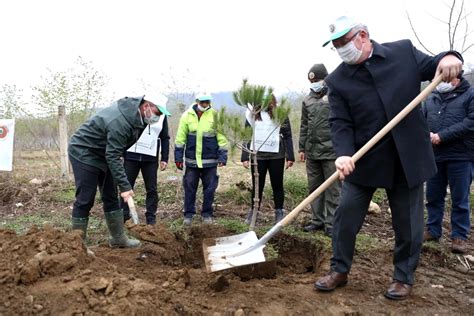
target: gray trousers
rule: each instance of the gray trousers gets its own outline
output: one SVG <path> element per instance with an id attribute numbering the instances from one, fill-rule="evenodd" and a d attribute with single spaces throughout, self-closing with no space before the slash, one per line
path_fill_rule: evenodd
<path id="1" fill-rule="evenodd" d="M 339 203 L 341 185 L 341 181 L 337 181 L 330 186 L 330 187 L 311 203 L 312 219 L 312 223 L 319 226 L 325 226 L 326 229 L 332 229 L 335 211 Z M 308 180 L 308 185 L 309 193 L 313 192 L 316 189 L 328 178 L 336 171 L 334 160 L 318 160 L 306 159 L 306 168 Z"/>
<path id="2" fill-rule="evenodd" d="M 392 224 L 395 234 L 395 243 L 393 259 L 394 268 L 393 279 L 408 284 L 414 284 L 414 273 L 417 266 L 422 246 L 424 225 L 423 194 L 423 184 L 410 188 L 408 186 L 402 171 L 396 179 L 392 189 L 386 189 L 392 216 Z M 336 211 L 332 239 L 333 256 L 331 260 L 331 270 L 341 273 L 349 273 L 353 259 L 356 237 L 362 226 L 373 194 L 376 189 L 355 184 L 345 181 L 342 186 L 341 202 Z"/>

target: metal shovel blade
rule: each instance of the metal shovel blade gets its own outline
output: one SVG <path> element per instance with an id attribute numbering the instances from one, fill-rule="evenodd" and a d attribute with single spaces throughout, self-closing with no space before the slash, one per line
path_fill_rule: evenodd
<path id="1" fill-rule="evenodd" d="M 203 249 L 206 268 L 208 272 L 214 272 L 230 268 L 257 263 L 266 261 L 263 252 L 264 245 L 255 248 L 249 251 L 245 251 L 256 245 L 259 240 L 253 230 L 248 232 L 231 236 L 216 238 L 203 239 Z"/>
<path id="2" fill-rule="evenodd" d="M 128 201 L 127 202 L 132 220 L 134 224 L 139 224 L 139 218 L 137 213 L 136 208 L 134 201 L 132 197 L 129 197 Z"/>

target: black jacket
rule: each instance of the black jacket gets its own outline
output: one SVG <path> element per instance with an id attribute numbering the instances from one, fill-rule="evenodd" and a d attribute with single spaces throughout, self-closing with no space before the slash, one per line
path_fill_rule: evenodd
<path id="1" fill-rule="evenodd" d="M 168 121 L 166 116 L 163 121 L 162 129 L 158 137 L 157 151 L 156 156 L 154 156 L 126 151 L 124 154 L 124 158 L 127 160 L 141 161 L 152 162 L 158 161 L 159 154 L 161 149 L 161 157 L 160 162 L 168 162 L 169 156 L 169 142 L 170 138 L 168 128 Z M 148 127 L 143 131 L 147 133 Z"/>
<path id="2" fill-rule="evenodd" d="M 474 88 L 463 78 L 460 85 L 451 92 L 442 94 L 436 91 L 427 100 L 424 105 L 423 110 L 427 120 L 430 132 L 438 133 L 442 143 L 433 146 L 436 162 L 456 160 L 467 160 L 474 161 Z"/>
<path id="3" fill-rule="evenodd" d="M 262 152 L 257 152 L 257 159 L 259 160 L 282 159 L 286 158 L 287 161 L 295 161 L 294 151 L 293 146 L 292 134 L 290 122 L 287 117 L 280 128 L 280 134 L 279 151 L 278 153 Z M 241 161 L 249 161 L 250 157 L 249 153 L 243 150 L 241 156 Z M 250 128 L 250 123 L 246 120 L 245 126 Z M 250 142 L 243 145 L 247 148 L 250 148 Z"/>
<path id="4" fill-rule="evenodd" d="M 114 102 L 108 107 L 101 110 L 80 126 L 70 139 L 68 150 L 69 155 L 75 159 L 85 164 L 93 166 L 105 171 L 109 168 L 113 177 L 121 192 L 131 190 L 132 188 L 128 180 L 121 160 L 125 150 L 135 143 L 145 127 L 139 114 L 138 109 L 143 97 L 137 98 L 129 98 L 127 97 Z"/>
<path id="5" fill-rule="evenodd" d="M 380 44 L 373 42 L 373 55 L 362 64 L 355 65 L 341 64 L 325 79 L 329 88 L 330 120 L 333 144 L 337 156 L 351 156 L 367 142 L 397 114 L 419 94 L 421 81 L 431 80 L 434 76 L 438 63 L 449 51 L 432 57 L 417 50 L 408 39 L 395 42 Z M 350 176 L 346 177 L 346 181 L 366 186 L 390 188 L 393 186 L 396 165 L 399 158 L 409 187 L 421 184 L 436 173 L 436 168 L 427 125 L 420 106 L 409 114 L 381 141 L 356 163 L 356 168 Z M 460 58 L 462 58 L 457 52 L 450 52 Z"/>

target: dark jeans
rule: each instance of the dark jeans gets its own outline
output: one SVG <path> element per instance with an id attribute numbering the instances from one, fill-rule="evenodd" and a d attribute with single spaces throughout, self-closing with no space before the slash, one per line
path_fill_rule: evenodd
<path id="1" fill-rule="evenodd" d="M 215 190 L 217 189 L 218 183 L 217 167 L 203 168 L 198 168 L 186 167 L 183 179 L 184 195 L 184 216 L 189 218 L 194 216 L 196 212 L 195 205 L 197 189 L 198 189 L 199 179 L 201 179 L 203 187 L 203 204 L 201 214 L 202 217 L 213 217 L 213 206 Z"/>
<path id="2" fill-rule="evenodd" d="M 469 203 L 470 187 L 472 180 L 471 161 L 448 161 L 437 163 L 438 173 L 428 181 L 426 196 L 427 201 L 426 206 L 428 211 L 427 228 L 434 238 L 440 238 L 442 234 L 442 224 L 445 206 L 446 189 L 449 184 L 452 204 L 451 217 L 451 225 L 452 227 L 451 238 L 460 238 L 466 240 L 470 229 L 470 207 Z"/>
<path id="3" fill-rule="evenodd" d="M 268 171 L 272 188 L 273 194 L 273 198 L 275 209 L 283 209 L 284 199 L 284 192 L 283 181 L 285 162 L 285 158 L 279 159 L 257 160 L 259 177 L 259 195 L 260 203 L 261 205 L 267 171 Z M 253 175 L 254 171 L 253 165 L 251 169 L 252 175 L 252 202 L 255 194 L 255 180 Z"/>
<path id="4" fill-rule="evenodd" d="M 119 210 L 119 205 L 117 189 L 110 171 L 109 169 L 105 172 L 98 168 L 84 164 L 73 158 L 69 157 L 73 171 L 75 180 L 76 192 L 75 197 L 76 199 L 73 206 L 72 216 L 78 218 L 85 218 L 89 216 L 90 211 L 93 207 L 97 188 L 99 188 L 103 205 L 104 212 L 109 212 Z"/>
<path id="5" fill-rule="evenodd" d="M 393 279 L 404 283 L 413 284 L 414 280 L 414 273 L 417 266 L 421 250 L 423 238 L 423 184 L 409 189 L 402 170 L 398 170 L 396 181 L 392 189 L 386 189 L 392 216 L 392 224 L 395 234 L 395 243 L 393 259 L 394 268 Z M 354 252 L 356 237 L 361 228 L 365 218 L 371 198 L 376 188 L 363 186 L 344 181 L 342 187 L 341 200 L 335 214 L 332 239 L 333 256 L 331 260 L 331 269 L 340 273 L 348 273 L 351 268 Z"/>
<path id="6" fill-rule="evenodd" d="M 145 215 L 147 224 L 152 224 L 156 223 L 156 214 L 158 203 L 157 183 L 158 161 L 141 161 L 125 159 L 124 162 L 124 167 L 128 180 L 133 188 L 139 173 L 141 171 L 145 186 L 146 192 L 146 210 Z M 120 199 L 124 214 L 124 220 L 130 219 L 130 211 L 127 203 L 124 203 L 123 199 Z"/>

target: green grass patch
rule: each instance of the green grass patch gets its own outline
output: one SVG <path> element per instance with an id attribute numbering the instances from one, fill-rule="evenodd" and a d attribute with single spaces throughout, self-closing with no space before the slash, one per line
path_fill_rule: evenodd
<path id="1" fill-rule="evenodd" d="M 263 250 L 266 260 L 267 261 L 271 261 L 276 259 L 279 257 L 279 253 L 277 249 L 270 243 L 267 243 L 266 247 Z"/>
<path id="2" fill-rule="evenodd" d="M 322 247 L 322 249 L 326 250 L 330 250 L 331 248 L 331 238 L 328 237 L 321 232 L 304 232 L 304 231 L 293 226 L 288 226 L 283 229 L 283 232 L 291 236 L 293 236 L 299 239 L 310 241 L 311 243 Z"/>
<path id="3" fill-rule="evenodd" d="M 18 234 L 22 234 L 26 232 L 30 227 L 35 226 L 41 227 L 44 225 L 50 225 L 58 229 L 64 230 L 70 227 L 71 223 L 70 219 L 60 214 L 50 215 L 51 214 L 33 213 L 10 218 L 5 223 L 1 223 L 2 228 L 14 230 Z"/>
<path id="4" fill-rule="evenodd" d="M 380 205 L 385 201 L 387 200 L 387 197 L 385 189 L 380 189 L 379 187 L 374 193 L 372 199 L 372 201 Z"/>
<path id="5" fill-rule="evenodd" d="M 221 225 L 227 229 L 228 230 L 234 233 L 239 234 L 243 233 L 248 232 L 249 228 L 249 226 L 239 220 L 233 219 L 231 219 L 221 218 L 216 220 L 217 224 Z"/>
<path id="6" fill-rule="evenodd" d="M 247 191 L 248 190 L 243 190 L 235 185 L 231 185 L 228 190 L 226 190 L 222 192 L 217 192 L 216 195 L 216 202 L 219 203 L 231 203 L 235 205 L 250 205 L 251 203 L 251 192 Z"/>
<path id="7" fill-rule="evenodd" d="M 74 185 L 68 184 L 65 187 L 58 191 L 54 191 L 51 196 L 51 200 L 55 202 L 66 203 L 73 203 L 75 200 L 75 189 Z"/>
<path id="8" fill-rule="evenodd" d="M 443 254 L 445 253 L 449 255 L 451 254 L 442 246 L 440 242 L 432 241 L 425 241 L 427 242 L 423 242 L 423 244 L 422 248 L 424 252 L 426 252 L 438 254 Z"/>
<path id="9" fill-rule="evenodd" d="M 288 209 L 292 209 L 295 207 L 308 196 L 308 188 L 307 179 L 298 175 L 290 173 L 286 173 L 284 181 L 285 199 L 285 204 Z"/>
<path id="10" fill-rule="evenodd" d="M 357 252 L 361 253 L 368 252 L 378 249 L 381 245 L 378 239 L 367 234 L 359 233 L 357 236 L 356 240 L 356 244 L 355 248 Z"/>

